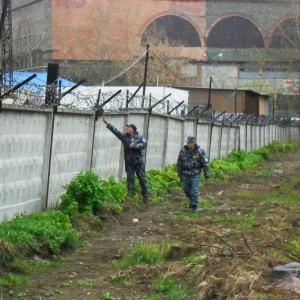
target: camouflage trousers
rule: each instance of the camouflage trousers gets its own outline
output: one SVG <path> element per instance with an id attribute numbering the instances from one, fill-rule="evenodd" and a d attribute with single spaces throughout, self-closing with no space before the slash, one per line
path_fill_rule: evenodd
<path id="1" fill-rule="evenodd" d="M 134 177 L 136 173 L 141 189 L 142 195 L 144 199 L 148 199 L 149 196 L 148 191 L 148 186 L 146 174 L 144 165 L 142 164 L 140 165 L 127 165 L 126 172 L 127 170 L 127 186 L 128 190 L 130 193 L 135 194 L 136 190 L 135 191 Z"/>

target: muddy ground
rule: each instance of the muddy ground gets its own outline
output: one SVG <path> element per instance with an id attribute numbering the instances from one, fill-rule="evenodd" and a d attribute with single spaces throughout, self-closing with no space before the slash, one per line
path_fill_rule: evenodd
<path id="1" fill-rule="evenodd" d="M 201 200 L 203 204 L 196 214 L 191 214 L 187 207 L 187 201 L 180 189 L 166 191 L 167 201 L 156 204 L 151 204 L 149 210 L 145 211 L 140 207 L 131 208 L 129 204 L 121 215 L 107 214 L 100 216 L 101 223 L 93 222 L 87 218 L 78 220 L 75 225 L 86 239 L 85 245 L 73 252 L 66 252 L 55 260 L 65 263 L 60 266 L 51 268 L 43 272 L 36 272 L 28 276 L 32 284 L 1 289 L 1 299 L 55 299 L 59 300 L 78 299 L 241 299 L 300 299 L 300 294 L 276 287 L 279 279 L 272 277 L 272 266 L 298 259 L 300 254 L 290 248 L 291 237 L 297 232 L 300 222 L 300 212 L 299 203 L 280 202 L 275 198 L 284 194 L 289 195 L 291 191 L 300 192 L 300 153 L 281 155 L 268 161 L 265 166 L 242 174 L 235 175 L 226 182 L 213 183 L 208 181 L 201 187 Z M 113 263 L 125 256 L 133 245 L 141 241 L 146 243 L 164 241 L 172 244 L 171 251 L 162 263 L 150 265 L 138 265 L 126 268 L 116 267 Z M 184 296 L 171 295 L 154 288 L 155 279 L 163 281 L 167 278 L 171 278 L 189 292 Z M 194 256 L 194 260 L 188 261 L 184 258 Z M 137 224 L 132 219 L 141 219 Z"/>

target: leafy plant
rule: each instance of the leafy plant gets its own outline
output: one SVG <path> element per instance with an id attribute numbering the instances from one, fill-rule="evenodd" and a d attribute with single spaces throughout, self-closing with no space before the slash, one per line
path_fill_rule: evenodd
<path id="1" fill-rule="evenodd" d="M 80 244 L 80 240 L 75 229 L 72 228 L 72 225 L 68 216 L 59 211 L 50 210 L 42 213 L 34 213 L 27 216 L 19 215 L 10 221 L 0 224 L 0 240 L 2 241 L 2 245 L 6 245 L 5 251 L 2 252 L 1 257 L 2 261 L 11 260 L 13 259 L 13 245 L 23 245 L 25 248 L 30 249 L 37 253 L 49 252 L 55 254 L 59 254 L 63 248 L 74 248 Z"/>
<path id="2" fill-rule="evenodd" d="M 241 150 L 236 149 L 231 152 L 226 158 L 219 160 L 215 160 L 210 163 L 211 175 L 212 178 L 218 180 L 228 180 L 230 174 L 236 174 L 242 171 L 248 170 L 258 165 L 262 164 L 265 160 L 269 158 L 269 154 L 268 150 L 263 149 L 255 150 L 257 151 L 248 152 Z"/>
<path id="3" fill-rule="evenodd" d="M 113 201 L 119 203 L 124 201 L 126 192 L 126 187 L 122 184 L 118 183 L 112 176 L 106 181 L 101 180 L 99 175 L 93 171 L 89 171 L 85 172 L 81 172 L 72 179 L 70 183 L 63 187 L 67 192 L 59 197 L 62 199 L 59 209 L 70 216 L 76 217 L 80 214 L 94 215 L 103 210 L 107 204 Z M 116 206 L 115 211 L 119 213 L 121 210 L 120 206 Z"/>
<path id="4" fill-rule="evenodd" d="M 171 165 L 166 166 L 164 171 L 162 171 L 151 169 L 147 172 L 147 177 L 149 186 L 151 190 L 155 190 L 156 192 L 160 191 L 164 191 L 167 189 L 171 189 L 179 186 L 179 179 L 177 173 L 177 169 L 175 164 Z"/>
<path id="5" fill-rule="evenodd" d="M 114 299 L 110 293 L 108 292 L 107 292 L 98 298 L 100 299 L 98 300 L 114 300 Z"/>

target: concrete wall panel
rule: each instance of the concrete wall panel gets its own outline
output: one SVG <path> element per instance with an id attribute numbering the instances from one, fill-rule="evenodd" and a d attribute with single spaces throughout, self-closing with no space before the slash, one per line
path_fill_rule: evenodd
<path id="1" fill-rule="evenodd" d="M 219 157 L 222 158 L 226 157 L 228 155 L 227 153 L 228 143 L 230 136 L 229 138 L 230 128 L 228 126 L 220 125 L 222 126 L 222 130 L 221 143 L 220 153 Z"/>
<path id="2" fill-rule="evenodd" d="M 31 213 L 37 208 L 41 209 L 41 178 L 43 163 L 44 142 L 46 118 L 42 113 L 38 114 L 32 114 L 27 112 L 15 111 L 2 111 L 0 121 L 0 213 L 1 217 L 0 221 L 11 219 L 14 215 L 15 211 Z"/>
<path id="3" fill-rule="evenodd" d="M 241 150 L 246 150 L 246 136 L 247 138 L 246 129 L 246 124 L 240 124 L 239 137 L 240 141 L 239 142 L 239 146 Z"/>
<path id="4" fill-rule="evenodd" d="M 209 132 L 210 124 L 208 123 L 198 123 L 197 126 L 197 142 L 204 151 L 208 154 L 209 148 Z"/>
<path id="5" fill-rule="evenodd" d="M 183 146 L 184 144 L 183 140 L 187 137 L 183 136 L 182 128 L 184 124 L 185 123 L 177 119 L 169 119 L 168 130 L 168 136 L 167 140 L 163 141 L 166 143 L 167 148 L 166 155 L 166 159 L 165 163 L 168 164 L 173 164 L 177 162 L 179 151 Z"/>
<path id="6" fill-rule="evenodd" d="M 220 125 L 214 125 L 212 128 L 211 144 L 210 153 L 207 153 L 207 157 L 208 156 L 210 161 L 214 160 L 212 159 L 217 159 L 219 155 L 218 150 L 219 150 L 218 147 L 219 143 Z"/>
<path id="7" fill-rule="evenodd" d="M 164 140 L 164 130 L 166 126 L 166 118 L 161 118 L 161 116 L 156 115 L 152 115 L 150 119 L 149 125 L 148 138 L 146 165 L 146 169 L 161 169 L 163 160 L 163 154 L 165 141 Z"/>

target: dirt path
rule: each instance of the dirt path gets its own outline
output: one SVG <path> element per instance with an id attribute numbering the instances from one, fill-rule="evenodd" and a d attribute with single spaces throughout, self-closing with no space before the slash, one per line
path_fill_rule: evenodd
<path id="1" fill-rule="evenodd" d="M 122 299 L 146 299 L 153 291 L 152 281 L 159 276 L 159 270 L 163 272 L 173 270 L 176 264 L 180 267 L 180 263 L 171 258 L 172 266 L 161 265 L 154 271 L 153 267 L 133 267 L 126 270 L 118 270 L 110 264 L 124 255 L 134 243 L 141 241 L 152 242 L 167 240 L 171 237 L 183 239 L 192 239 L 196 243 L 198 237 L 191 234 L 197 228 L 205 228 L 219 232 L 229 227 L 217 221 L 217 216 L 246 214 L 253 210 L 252 204 L 246 200 L 236 200 L 232 206 L 232 193 L 242 193 L 260 196 L 274 190 L 298 177 L 300 173 L 300 153 L 286 156 L 282 155 L 278 160 L 268 161 L 263 170 L 256 170 L 251 173 L 237 175 L 228 181 L 217 184 L 205 184 L 202 190 L 202 201 L 216 203 L 214 207 L 199 209 L 197 216 L 191 218 L 182 204 L 185 200 L 181 190 L 173 191 L 169 202 L 161 204 L 152 204 L 149 210 L 145 212 L 136 212 L 128 210 L 120 216 L 105 216 L 101 229 L 97 228 L 96 224 L 90 226 L 84 222 L 78 224 L 87 239 L 85 246 L 73 252 L 66 253 L 58 259 L 65 263 L 63 266 L 52 268 L 43 273 L 31 276 L 32 284 L 13 288 L 3 291 L 2 299 L 82 299 L 91 299 L 95 300 L 108 293 L 105 299 L 121 299 L 123 294 L 127 297 Z M 120 274 L 127 279 L 128 284 L 113 284 L 112 279 L 116 274 Z M 216 237 L 211 234 L 201 235 L 201 242 L 214 244 Z M 284 293 L 284 298 L 268 298 L 271 299 L 300 299 L 300 295 Z M 300 182 L 294 184 L 294 190 L 300 190 Z M 184 251 L 195 251 L 194 245 Z M 134 218 L 140 219 L 140 223 L 132 223 Z M 256 230 L 260 224 L 255 224 L 251 226 Z M 257 176 L 257 172 L 261 172 L 261 176 Z M 114 298 L 107 296 L 114 294 Z"/>

